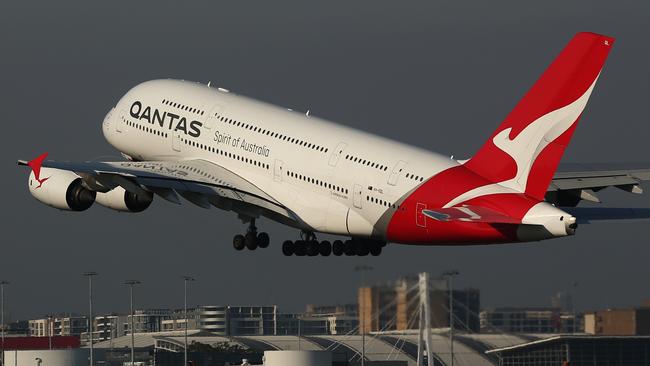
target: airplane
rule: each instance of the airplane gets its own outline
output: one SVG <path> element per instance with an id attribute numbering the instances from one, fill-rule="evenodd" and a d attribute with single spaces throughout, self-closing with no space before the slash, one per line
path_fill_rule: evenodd
<path id="1" fill-rule="evenodd" d="M 650 209 L 577 207 L 583 201 L 599 202 L 596 192 L 611 186 L 633 193 L 642 193 L 641 183 L 650 179 L 650 167 L 578 169 L 557 171 L 562 156 L 574 132 L 614 42 L 614 38 L 593 33 L 577 33 L 474 156 L 463 161 L 337 124 L 314 116 L 261 102 L 201 83 L 168 79 L 143 82 L 129 90 L 107 114 L 101 125 L 104 137 L 126 160 L 73 162 L 46 160 L 46 153 L 30 161 L 19 160 L 18 164 L 32 167 L 28 182 L 30 193 L 39 201 L 61 210 L 84 211 L 96 203 L 117 211 L 140 212 L 148 208 L 155 197 L 180 205 L 181 198 L 199 207 L 232 211 L 248 226 L 246 232 L 233 236 L 235 250 L 266 248 L 270 242 L 269 234 L 257 231 L 257 221 L 263 217 L 300 230 L 295 240 L 284 240 L 281 251 L 288 256 L 354 256 L 379 255 L 387 243 L 419 245 L 471 245 L 538 241 L 574 235 L 579 224 L 604 220 L 650 218 Z M 341 236 L 343 240 L 316 240 L 319 233 Z"/>

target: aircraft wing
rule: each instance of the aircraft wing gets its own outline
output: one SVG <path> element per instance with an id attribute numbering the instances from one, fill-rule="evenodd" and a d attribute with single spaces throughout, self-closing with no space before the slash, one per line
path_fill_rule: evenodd
<path id="1" fill-rule="evenodd" d="M 642 182 L 650 180 L 650 163 L 630 164 L 617 164 L 561 164 L 549 186 L 546 196 L 546 200 L 559 206 L 570 207 L 575 206 L 582 200 L 594 202 L 601 202 L 595 193 L 608 187 L 615 187 L 633 193 L 641 194 L 643 190 L 640 186 Z"/>
<path id="2" fill-rule="evenodd" d="M 590 207 L 571 207 L 562 209 L 574 216 L 579 224 L 587 224 L 592 223 L 595 221 L 621 220 L 650 219 L 650 209 L 646 208 L 612 208 Z"/>
<path id="3" fill-rule="evenodd" d="M 65 162 L 46 160 L 42 162 L 42 167 L 66 170 L 74 172 L 83 178 L 85 185 L 96 191 L 107 191 L 119 185 L 128 191 L 137 193 L 144 189 L 152 192 L 166 200 L 175 203 L 180 204 L 179 195 L 197 206 L 208 208 L 212 205 L 227 210 L 232 209 L 232 202 L 238 202 L 264 208 L 292 219 L 296 219 L 281 203 L 247 180 L 229 170 L 218 165 L 204 160 L 170 161 L 146 161 L 134 162 L 130 161 L 108 162 L 91 161 L 87 162 Z M 19 161 L 18 165 L 28 165 L 27 161 Z"/>

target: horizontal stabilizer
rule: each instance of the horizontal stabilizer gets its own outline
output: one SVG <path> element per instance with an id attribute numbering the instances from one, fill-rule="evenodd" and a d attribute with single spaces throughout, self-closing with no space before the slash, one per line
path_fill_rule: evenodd
<path id="1" fill-rule="evenodd" d="M 575 216 L 578 224 L 587 224 L 593 221 L 618 220 L 627 220 L 650 219 L 650 208 L 612 208 L 590 207 L 564 207 L 561 209 Z"/>
<path id="2" fill-rule="evenodd" d="M 478 206 L 465 205 L 456 207 L 433 209 L 426 209 L 422 211 L 424 215 L 438 221 L 449 222 L 454 221 L 483 223 L 506 224 L 520 224 L 521 221 L 493 210 Z"/>

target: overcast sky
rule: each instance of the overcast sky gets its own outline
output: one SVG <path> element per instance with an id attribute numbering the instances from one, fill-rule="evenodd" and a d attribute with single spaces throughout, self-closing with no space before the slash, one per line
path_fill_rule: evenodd
<path id="1" fill-rule="evenodd" d="M 87 305 L 83 271 L 96 270 L 96 311 L 127 311 L 129 294 L 122 281 L 133 278 L 144 282 L 136 291 L 136 307 L 178 307 L 183 304 L 181 275 L 191 274 L 199 280 L 191 286 L 190 304 L 279 304 L 285 311 L 302 310 L 305 303 L 353 302 L 359 278 L 352 267 L 368 263 L 375 268 L 368 281 L 382 281 L 423 270 L 436 274 L 451 267 L 460 270 L 459 285 L 480 287 L 483 306 L 548 305 L 550 295 L 577 282 L 576 301 L 579 309 L 634 306 L 650 295 L 646 282 L 650 274 L 647 223 L 618 223 L 580 227 L 576 236 L 539 243 L 472 247 L 417 247 L 390 245 L 379 258 L 331 257 L 282 257 L 280 241 L 297 238 L 298 232 L 265 220 L 257 224 L 272 235 L 270 249 L 235 253 L 230 238 L 245 229 L 232 212 L 209 211 L 187 204 L 180 207 L 158 200 L 144 214 L 122 214 L 97 206 L 83 213 L 59 212 L 32 199 L 27 188 L 27 169 L 15 167 L 15 162 L 48 151 L 52 159 L 85 160 L 120 155 L 102 139 L 101 120 L 123 93 L 136 84 L 153 78 L 175 78 L 208 82 L 249 96 L 299 110 L 408 143 L 458 157 L 469 157 L 485 140 L 566 43 L 578 31 L 594 31 L 618 38 L 564 161 L 577 162 L 650 161 L 648 139 L 650 1 L 544 1 L 536 3 L 516 1 L 371 1 L 284 2 L 146 1 L 3 1 L 0 7 L 0 104 L 2 111 L 3 208 L 1 212 L 0 278 L 13 282 L 7 289 L 7 308 L 12 320 L 59 312 L 84 312 Z M 650 199 L 615 190 L 602 195 L 608 205 L 650 207 Z"/>

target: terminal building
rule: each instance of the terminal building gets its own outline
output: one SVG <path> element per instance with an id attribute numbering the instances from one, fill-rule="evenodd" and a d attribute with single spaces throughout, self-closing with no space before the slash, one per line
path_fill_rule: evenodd
<path id="1" fill-rule="evenodd" d="M 619 365 L 650 366 L 650 337 L 642 336 L 620 337 L 577 335 L 523 334 L 512 335 L 498 334 L 479 334 L 459 333 L 454 336 L 453 365 L 458 366 L 486 366 L 595 365 Z M 231 364 L 241 364 L 241 359 L 246 358 L 253 364 L 261 364 L 263 352 L 275 350 L 328 350 L 333 352 L 333 366 L 358 366 L 363 354 L 367 365 L 406 366 L 417 366 L 417 333 L 412 331 L 406 332 L 373 333 L 365 335 L 365 355 L 362 351 L 362 337 L 358 335 L 285 336 L 252 336 L 230 337 L 208 335 L 199 331 L 191 331 L 188 340 L 189 359 L 198 364 L 216 357 L 206 353 L 205 349 L 238 349 L 238 354 L 224 352 L 218 357 Z M 155 356 L 158 366 L 176 365 L 182 362 L 185 347 L 183 332 L 135 334 L 136 351 L 136 362 L 151 362 Z M 104 364 L 110 366 L 122 366 L 122 361 L 127 360 L 131 340 L 129 336 L 116 339 L 112 344 L 103 341 L 95 345 L 95 349 L 102 358 Z M 434 333 L 432 337 L 433 345 L 433 365 L 438 366 L 451 365 L 450 339 L 447 333 Z"/>
<path id="2" fill-rule="evenodd" d="M 501 307 L 497 308 L 486 309 L 480 312 L 480 322 L 481 332 L 486 333 L 533 333 L 537 334 L 542 333 L 546 334 L 551 333 L 578 333 L 584 331 L 582 317 L 572 313 L 564 312 L 559 308 L 551 307 Z"/>
<path id="3" fill-rule="evenodd" d="M 512 335 L 459 333 L 454 335 L 453 353 L 451 353 L 449 333 L 432 333 L 432 360 L 434 366 L 447 366 L 453 364 L 457 366 L 475 366 L 606 365 L 621 365 L 650 366 L 650 336 L 616 336 L 521 334 Z M 240 336 L 218 336 L 197 330 L 190 330 L 188 338 L 188 356 L 193 365 L 242 365 L 242 359 L 248 359 L 252 365 L 262 364 L 262 356 L 265 351 L 284 350 L 326 350 L 332 353 L 332 366 L 358 366 L 363 358 L 368 366 L 416 366 L 418 333 L 412 331 L 402 332 L 374 333 L 365 335 L 365 347 L 362 347 L 362 335 Z M 79 348 L 78 337 L 10 337 L 5 340 L 5 358 L 7 365 L 34 365 L 36 359 L 42 359 L 44 365 L 56 366 L 87 365 L 90 350 L 86 347 Z M 135 362 L 144 365 L 170 366 L 182 364 L 185 348 L 184 332 L 135 333 Z M 123 366 L 129 364 L 131 349 L 131 334 L 94 344 L 94 359 L 97 365 L 112 366 Z"/>

